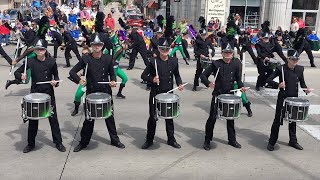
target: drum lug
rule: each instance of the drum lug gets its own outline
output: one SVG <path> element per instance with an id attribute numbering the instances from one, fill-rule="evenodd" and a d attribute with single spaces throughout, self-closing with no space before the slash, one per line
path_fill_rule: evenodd
<path id="1" fill-rule="evenodd" d="M 90 111 L 86 108 L 85 113 L 85 117 L 87 120 L 91 119 L 90 115 Z"/>

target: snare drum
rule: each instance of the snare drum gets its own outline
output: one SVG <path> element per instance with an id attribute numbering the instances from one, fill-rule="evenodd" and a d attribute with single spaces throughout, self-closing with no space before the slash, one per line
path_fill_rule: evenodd
<path id="1" fill-rule="evenodd" d="M 53 111 L 52 112 L 53 109 L 51 105 L 51 96 L 47 94 L 41 93 L 32 93 L 30 94 L 25 96 L 22 101 L 22 117 L 23 119 L 38 120 L 47 118 L 52 115 Z"/>
<path id="2" fill-rule="evenodd" d="M 240 97 L 230 94 L 222 94 L 217 97 L 217 102 L 218 110 L 217 115 L 219 119 L 232 120 L 236 119 L 240 117 L 241 104 L 241 100 Z"/>
<path id="3" fill-rule="evenodd" d="M 201 58 L 200 61 L 202 68 L 206 69 L 212 64 L 212 60 L 205 58 Z"/>
<path id="4" fill-rule="evenodd" d="M 112 102 L 112 98 L 109 94 L 105 93 L 93 93 L 86 96 L 86 117 L 89 119 L 105 119 L 111 116 L 113 111 Z"/>
<path id="5" fill-rule="evenodd" d="M 172 119 L 178 117 L 180 114 L 179 104 L 179 99 L 180 99 L 178 95 L 170 93 L 162 93 L 155 96 L 156 106 L 156 111 L 157 117 L 164 119 Z"/>
<path id="6" fill-rule="evenodd" d="M 296 97 L 289 97 L 284 100 L 284 119 L 292 122 L 296 122 L 307 121 L 308 119 L 308 112 L 310 104 L 308 100 L 307 99 L 303 99 Z"/>

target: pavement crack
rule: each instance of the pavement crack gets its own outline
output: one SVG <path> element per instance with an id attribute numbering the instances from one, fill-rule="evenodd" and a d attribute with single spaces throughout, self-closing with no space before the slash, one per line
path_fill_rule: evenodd
<path id="1" fill-rule="evenodd" d="M 68 161 L 69 156 L 71 152 L 71 150 L 73 146 L 73 144 L 75 140 L 77 134 L 79 130 L 80 124 L 82 121 L 83 114 L 82 114 L 79 121 L 77 128 L 72 141 L 70 148 L 69 148 L 67 156 L 62 170 L 60 175 L 59 180 L 63 179 L 62 178 L 62 176 L 64 172 L 66 165 Z"/>
<path id="2" fill-rule="evenodd" d="M 154 179 L 158 176 L 162 174 L 175 166 L 184 160 L 190 157 L 200 151 L 201 150 L 195 150 L 197 151 L 193 151 L 181 157 L 164 168 L 147 179 Z"/>

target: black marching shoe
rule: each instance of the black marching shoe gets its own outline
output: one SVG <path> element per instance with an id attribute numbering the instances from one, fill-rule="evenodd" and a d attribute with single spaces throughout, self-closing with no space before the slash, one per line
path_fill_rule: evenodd
<path id="1" fill-rule="evenodd" d="M 134 68 L 128 67 L 127 70 L 132 70 Z"/>
<path id="2" fill-rule="evenodd" d="M 184 59 L 187 66 L 188 65 L 189 65 L 188 61 L 186 60 L 188 59 Z"/>
<path id="3" fill-rule="evenodd" d="M 239 148 L 240 150 L 241 146 L 237 141 L 231 142 L 229 140 L 228 144 L 236 148 Z"/>
<path id="4" fill-rule="evenodd" d="M 123 94 L 122 96 L 122 91 L 125 86 L 125 84 L 120 84 L 119 90 L 116 97 L 120 99 L 125 99 L 126 98 Z"/>
<path id="5" fill-rule="evenodd" d="M 180 149 L 182 147 L 175 141 L 168 141 L 167 144 L 177 149 Z"/>
<path id="6" fill-rule="evenodd" d="M 248 113 L 247 117 L 248 115 L 248 117 L 252 117 L 252 112 L 250 104 L 251 106 L 251 102 L 248 101 L 247 103 L 243 105 L 246 109 Z"/>
<path id="7" fill-rule="evenodd" d="M 56 146 L 57 149 L 61 152 L 65 152 L 66 150 L 65 146 L 61 143 L 57 143 Z"/>
<path id="8" fill-rule="evenodd" d="M 75 108 L 71 115 L 72 116 L 74 116 L 78 114 L 79 106 L 80 106 L 80 102 L 74 102 L 75 106 Z"/>
<path id="9" fill-rule="evenodd" d="M 303 150 L 303 147 L 297 143 L 289 143 L 288 145 L 294 148 L 299 150 Z"/>
<path id="10" fill-rule="evenodd" d="M 33 146 L 28 144 L 23 150 L 23 153 L 27 153 L 33 150 L 35 148 L 34 144 Z"/>
<path id="11" fill-rule="evenodd" d="M 123 145 L 120 141 L 116 142 L 111 142 L 111 146 L 112 145 L 121 149 L 124 149 L 125 147 L 124 143 Z"/>
<path id="12" fill-rule="evenodd" d="M 269 143 L 268 142 L 267 149 L 267 150 L 272 151 L 274 151 L 274 145 L 273 145 Z"/>
<path id="13" fill-rule="evenodd" d="M 212 148 L 211 147 L 210 141 L 205 140 L 203 146 L 203 148 L 207 151 L 208 151 Z"/>
<path id="14" fill-rule="evenodd" d="M 141 149 L 147 149 L 154 144 L 153 143 L 153 142 L 146 141 L 141 147 Z"/>
<path id="15" fill-rule="evenodd" d="M 257 86 L 255 87 L 256 91 L 260 91 L 260 87 Z"/>
<path id="16" fill-rule="evenodd" d="M 197 87 L 195 86 L 194 85 L 192 91 L 197 91 Z"/>
<path id="17" fill-rule="evenodd" d="M 118 93 L 116 97 L 119 99 L 125 99 L 127 97 L 123 95 Z"/>
<path id="18" fill-rule="evenodd" d="M 316 67 L 314 63 L 313 64 L 312 62 L 311 67 Z"/>
<path id="19" fill-rule="evenodd" d="M 6 91 L 7 89 L 7 88 L 13 84 L 19 84 L 19 81 L 17 80 L 7 80 L 5 87 Z"/>
<path id="20" fill-rule="evenodd" d="M 87 147 L 85 146 L 80 143 L 74 148 L 73 152 L 78 152 Z"/>

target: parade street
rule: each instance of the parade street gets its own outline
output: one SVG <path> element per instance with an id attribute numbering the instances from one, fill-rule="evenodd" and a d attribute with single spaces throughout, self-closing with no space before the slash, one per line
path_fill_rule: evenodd
<path id="1" fill-rule="evenodd" d="M 74 117 L 70 115 L 74 107 L 73 100 L 77 85 L 67 79 L 69 75 L 70 68 L 62 68 L 65 64 L 64 54 L 59 51 L 57 61 L 61 82 L 59 87 L 55 88 L 57 111 L 63 142 L 67 149 L 64 153 L 57 151 L 52 141 L 50 126 L 47 119 L 40 120 L 35 150 L 27 154 L 21 153 L 27 142 L 27 131 L 28 123 L 23 123 L 21 116 L 21 101 L 24 96 L 30 93 L 30 83 L 26 85 L 12 85 L 5 91 L 5 83 L 7 79 L 14 79 L 9 74 L 10 67 L 4 59 L 0 58 L 0 117 L 1 121 L 0 132 L 0 179 L 4 180 L 15 179 L 48 179 L 52 180 L 65 179 L 304 179 L 319 179 L 320 169 L 320 85 L 319 81 L 320 73 L 319 68 L 311 68 L 305 52 L 301 57 L 300 64 L 305 66 L 305 78 L 307 86 L 316 90 L 307 96 L 301 91 L 300 96 L 311 101 L 309 121 L 302 123 L 297 123 L 297 133 L 298 141 L 305 149 L 300 151 L 288 146 L 288 121 L 281 125 L 278 142 L 273 153 L 266 149 L 275 112 L 275 107 L 278 90 L 262 89 L 259 93 L 254 90 L 257 74 L 257 70 L 250 57 L 246 53 L 245 86 L 250 88 L 247 92 L 248 99 L 252 102 L 253 117 L 248 118 L 246 110 L 242 107 L 240 119 L 235 120 L 237 141 L 243 146 L 240 150 L 228 145 L 226 125 L 225 121 L 218 120 L 214 129 L 214 137 L 211 151 L 205 151 L 202 147 L 204 140 L 204 129 L 210 108 L 212 89 L 207 89 L 202 83 L 197 92 L 191 91 L 193 84 L 196 62 L 191 60 L 188 67 L 179 55 L 179 68 L 183 83 L 188 82 L 182 92 L 175 91 L 180 97 L 180 116 L 174 120 L 176 140 L 183 148 L 175 149 L 167 145 L 167 139 L 164 120 L 159 120 L 154 144 L 149 150 L 142 150 L 141 146 L 145 141 L 148 116 L 148 107 L 149 91 L 145 91 L 146 85 L 141 83 L 141 74 L 145 66 L 140 56 L 133 70 L 127 71 L 128 59 L 122 59 L 120 65 L 127 74 L 129 80 L 123 92 L 127 99 L 114 99 L 114 109 L 116 126 L 121 141 L 126 145 L 126 149 L 119 149 L 110 145 L 110 140 L 104 121 L 96 120 L 93 135 L 90 143 L 87 148 L 80 152 L 74 154 L 73 149 L 78 143 L 80 139 L 80 132 L 84 118 L 82 107 L 79 115 Z M 15 49 L 15 45 L 10 45 L 3 48 L 12 57 Z M 315 53 L 315 64 L 320 67 L 320 53 Z M 77 59 L 72 52 L 71 67 L 77 63 Z M 216 49 L 216 57 L 221 57 L 220 50 Z M 47 49 L 52 53 L 54 48 L 51 46 Z M 189 51 L 193 58 L 193 51 L 190 47 Z M 118 88 L 114 88 L 114 96 Z"/>

